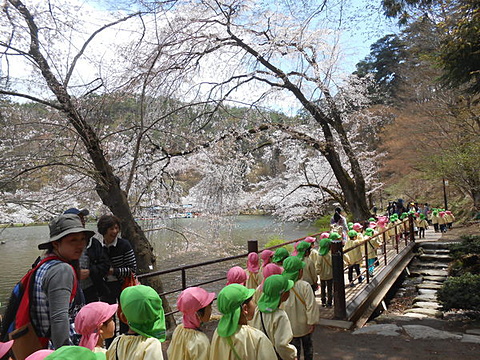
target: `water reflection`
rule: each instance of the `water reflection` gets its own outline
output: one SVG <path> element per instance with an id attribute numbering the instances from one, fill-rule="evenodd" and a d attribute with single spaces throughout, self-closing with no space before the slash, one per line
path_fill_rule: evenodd
<path id="1" fill-rule="evenodd" d="M 210 218 L 202 217 L 187 219 L 182 218 L 178 219 L 150 220 L 140 222 L 144 229 L 159 229 L 145 233 L 151 241 L 157 258 L 157 265 L 159 269 L 167 269 L 189 264 L 236 255 L 247 251 L 247 241 L 253 239 L 258 240 L 260 249 L 270 240 L 274 238 L 281 238 L 287 240 L 293 240 L 317 231 L 311 224 L 305 222 L 300 224 L 281 222 L 270 216 L 238 216 L 225 218 Z M 2 305 L 0 312 L 3 313 L 12 288 L 28 270 L 33 262 L 41 253 L 37 248 L 38 244 L 44 241 L 48 236 L 48 226 L 33 226 L 31 227 L 7 228 L 1 233 L 0 240 L 6 242 L 0 246 L 0 301 Z M 204 273 L 194 269 L 187 271 L 187 277 L 193 282 L 204 281 L 212 277 L 222 277 L 226 272 L 227 267 L 236 264 L 244 266 L 245 259 L 234 262 L 223 264 L 216 264 L 204 269 Z M 162 279 L 166 290 L 179 287 L 181 283 L 181 273 L 176 273 Z M 205 287 L 216 291 L 224 284 L 215 284 Z M 86 227 L 95 231 L 96 224 L 89 223 Z"/>

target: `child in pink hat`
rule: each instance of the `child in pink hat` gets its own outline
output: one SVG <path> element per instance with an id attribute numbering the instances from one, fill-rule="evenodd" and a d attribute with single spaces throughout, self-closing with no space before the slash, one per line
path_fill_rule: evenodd
<path id="1" fill-rule="evenodd" d="M 0 342 L 0 358 L 1 358 L 9 352 L 12 346 L 14 341 L 12 340 L 9 341 L 4 343 L 2 342 Z"/>
<path id="2" fill-rule="evenodd" d="M 76 316 L 75 321 L 75 330 L 78 334 L 82 335 L 80 341 L 79 345 L 87 348 L 95 352 L 102 352 L 106 353 L 106 349 L 104 347 L 104 340 L 114 336 L 115 328 L 115 324 L 113 317 L 118 308 L 118 304 L 110 304 L 103 302 L 93 302 L 83 306 Z"/>
<path id="3" fill-rule="evenodd" d="M 27 360 L 42 360 L 46 358 L 49 355 L 54 352 L 54 350 L 42 349 L 33 353 L 26 358 L 24 359 Z"/>
<path id="4" fill-rule="evenodd" d="M 257 253 L 255 252 L 251 252 L 248 254 L 247 263 L 247 276 L 246 287 L 249 288 L 256 289 L 260 282 L 261 281 L 259 277 L 259 257 Z"/>
<path id="5" fill-rule="evenodd" d="M 264 281 L 271 275 L 282 274 L 283 270 L 283 268 L 282 267 L 278 265 L 273 263 L 268 263 L 263 269 L 263 278 L 261 282 L 257 288 L 253 296 L 253 301 L 256 303 L 259 299 L 262 293 Z"/>
<path id="6" fill-rule="evenodd" d="M 245 286 L 247 279 L 247 274 L 245 270 L 239 266 L 235 266 L 228 270 L 227 275 L 227 281 L 226 285 L 232 284 L 235 283 Z"/>
<path id="7" fill-rule="evenodd" d="M 203 360 L 208 360 L 210 349 L 210 342 L 206 334 L 199 329 L 202 323 L 208 322 L 210 318 L 212 310 L 211 305 L 215 297 L 215 293 L 210 293 L 199 287 L 190 287 L 183 291 L 180 295 L 177 301 L 177 307 L 183 314 L 183 324 L 177 326 L 172 336 L 171 342 L 167 350 L 168 360 L 175 360 L 192 359 Z"/>

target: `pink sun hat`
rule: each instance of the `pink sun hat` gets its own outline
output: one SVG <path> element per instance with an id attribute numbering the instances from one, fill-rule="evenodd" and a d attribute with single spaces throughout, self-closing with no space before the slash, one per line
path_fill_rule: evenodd
<path id="1" fill-rule="evenodd" d="M 330 233 L 329 235 L 329 232 L 324 232 L 320 234 L 320 239 L 324 239 L 329 237 Z"/>
<path id="2" fill-rule="evenodd" d="M 227 273 L 227 281 L 226 285 L 229 285 L 235 283 L 243 285 L 245 285 L 247 278 L 247 274 L 244 269 L 239 266 L 235 266 L 231 268 L 230 268 Z"/>
<path id="3" fill-rule="evenodd" d="M 260 256 L 263 262 L 263 266 L 264 266 L 269 263 L 270 263 L 271 259 L 274 254 L 274 252 L 268 249 L 266 249 L 261 252 Z"/>
<path id="4" fill-rule="evenodd" d="M 298 255 L 297 246 L 300 244 L 301 240 L 300 240 L 296 242 L 295 242 L 294 246 L 294 250 L 291 255 L 291 256 L 295 256 Z"/>
<path id="5" fill-rule="evenodd" d="M 363 228 L 363 226 L 359 223 L 354 223 L 353 227 L 353 231 L 354 230 L 358 232 L 362 230 Z"/>
<path id="6" fill-rule="evenodd" d="M 273 263 L 268 263 L 263 269 L 263 279 L 260 285 L 260 289 L 263 289 L 263 286 L 265 279 L 272 275 L 282 274 L 283 270 L 283 268 L 282 267 L 278 265 Z"/>
<path id="7" fill-rule="evenodd" d="M 103 323 L 110 319 L 116 312 L 118 308 L 118 304 L 110 304 L 103 302 L 92 302 L 81 308 L 75 318 L 75 330 L 78 334 L 82 335 L 80 341 L 79 346 L 85 347 L 91 350 L 93 350 L 97 344 L 100 335 L 98 331 L 102 327 Z"/>
<path id="8" fill-rule="evenodd" d="M 258 273 L 259 269 L 259 258 L 258 254 L 254 252 L 250 252 L 248 255 L 247 262 L 247 270 L 252 273 Z"/>
<path id="9" fill-rule="evenodd" d="M 13 344 L 14 340 L 10 340 L 10 341 L 3 343 L 4 342 L 0 342 L 0 357 L 3 357 L 11 348 Z"/>
<path id="10" fill-rule="evenodd" d="M 26 358 L 24 359 L 27 360 L 42 360 L 49 355 L 54 352 L 54 350 L 42 349 L 33 353 Z"/>
<path id="11" fill-rule="evenodd" d="M 196 329 L 200 327 L 200 320 L 197 315 L 197 311 L 206 307 L 212 303 L 215 297 L 215 293 L 207 291 L 199 287 L 191 287 L 184 290 L 180 295 L 177 300 L 177 309 L 183 313 L 183 324 L 185 328 L 192 329 Z"/>

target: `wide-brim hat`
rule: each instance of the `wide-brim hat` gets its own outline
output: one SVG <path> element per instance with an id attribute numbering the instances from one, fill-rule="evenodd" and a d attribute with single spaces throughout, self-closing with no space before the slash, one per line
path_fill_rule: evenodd
<path id="1" fill-rule="evenodd" d="M 4 342 L 0 342 L 0 357 L 3 357 L 11 348 L 13 344 L 14 340 L 10 340 L 10 341 L 3 343 Z"/>
<path id="2" fill-rule="evenodd" d="M 280 301 L 282 294 L 290 290 L 294 285 L 294 281 L 291 280 L 281 275 L 272 275 L 265 280 L 263 287 L 262 294 L 259 300 L 257 305 L 260 311 L 265 313 L 269 313 L 273 312 L 279 308 Z"/>
<path id="3" fill-rule="evenodd" d="M 125 288 L 120 295 L 120 302 L 122 311 L 126 318 L 130 329 L 141 335 L 148 337 L 156 338 L 163 342 L 166 338 L 166 330 L 164 310 L 162 306 L 162 300 L 156 291 L 149 286 L 143 285 L 138 285 Z"/>
<path id="4" fill-rule="evenodd" d="M 85 233 L 87 239 L 91 238 L 95 233 L 94 231 L 88 230 L 85 229 L 78 215 L 72 214 L 63 214 L 53 219 L 49 224 L 50 236 L 49 241 L 42 243 L 38 245 L 38 249 L 44 249 L 48 248 L 48 244 L 52 242 L 56 241 L 62 238 L 67 235 L 74 233 Z"/>
<path id="5" fill-rule="evenodd" d="M 220 337 L 228 337 L 234 334 L 238 329 L 241 312 L 241 306 L 244 302 L 252 297 L 255 293 L 255 289 L 249 289 L 242 285 L 238 284 L 230 284 L 223 288 L 219 293 L 217 299 L 217 308 L 223 315 L 218 324 L 217 332 Z"/>

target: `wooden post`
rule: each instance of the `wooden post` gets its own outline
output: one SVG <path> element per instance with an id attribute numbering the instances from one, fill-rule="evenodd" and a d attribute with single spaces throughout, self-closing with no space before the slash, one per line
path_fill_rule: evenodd
<path id="1" fill-rule="evenodd" d="M 247 244 L 248 253 L 253 252 L 259 253 L 258 252 L 258 241 L 256 240 L 249 240 L 248 239 Z"/>
<path id="2" fill-rule="evenodd" d="M 409 221 L 410 237 L 410 241 L 413 242 L 415 241 L 414 226 L 414 219 L 413 214 L 409 214 Z"/>
<path id="3" fill-rule="evenodd" d="M 340 240 L 331 241 L 332 265 L 333 270 L 334 312 L 334 318 L 344 320 L 346 319 L 346 308 L 345 289 L 345 285 L 343 265 L 343 246 L 341 238 Z"/>

